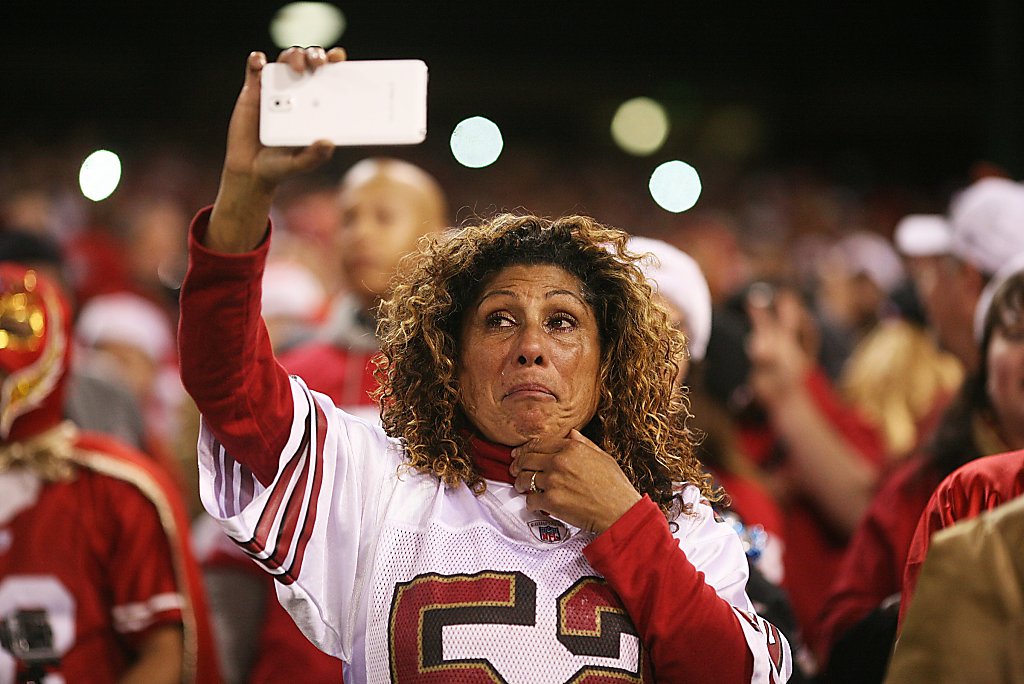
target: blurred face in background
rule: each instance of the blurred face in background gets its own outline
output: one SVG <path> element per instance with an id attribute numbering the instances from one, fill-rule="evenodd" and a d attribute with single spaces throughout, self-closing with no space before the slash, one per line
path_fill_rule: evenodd
<path id="1" fill-rule="evenodd" d="M 863 334 L 877 323 L 887 295 L 864 273 L 851 273 L 841 265 L 837 267 L 823 269 L 819 275 L 820 286 L 817 296 L 818 304 L 825 316 L 844 330 Z"/>
<path id="2" fill-rule="evenodd" d="M 159 366 L 145 352 L 130 344 L 106 340 L 87 352 L 91 367 L 106 369 L 110 378 L 116 378 L 116 382 L 129 391 L 140 403 L 145 404 L 150 400 L 155 390 L 156 379 L 159 371 Z"/>
<path id="3" fill-rule="evenodd" d="M 1017 312 L 1006 325 L 997 327 L 990 342 L 986 361 L 987 367 L 987 392 L 1003 436 L 1011 449 L 1024 449 L 1024 312 Z"/>
<path id="4" fill-rule="evenodd" d="M 402 163 L 362 162 L 347 176 L 339 195 L 339 243 L 343 268 L 349 287 L 367 306 L 371 306 L 384 294 L 400 259 L 414 250 L 418 239 L 429 232 L 443 228 L 442 200 L 435 184 L 418 168 Z"/>
<path id="5" fill-rule="evenodd" d="M 167 200 L 153 200 L 136 209 L 131 218 L 127 256 L 133 280 L 144 287 L 158 290 L 162 287 L 173 288 L 180 284 L 187 263 L 186 242 L 182 229 L 182 225 L 188 225 L 189 215 L 177 203 Z"/>
<path id="6" fill-rule="evenodd" d="M 973 319 L 974 309 L 982 288 L 981 278 L 975 270 L 949 256 L 915 257 L 908 259 L 908 266 L 915 288 L 929 324 L 941 346 L 958 357 L 967 369 L 976 368 L 978 352 L 973 332 Z"/>

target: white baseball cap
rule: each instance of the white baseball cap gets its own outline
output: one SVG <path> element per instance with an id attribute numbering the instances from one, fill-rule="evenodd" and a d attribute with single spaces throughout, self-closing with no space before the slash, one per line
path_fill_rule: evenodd
<path id="1" fill-rule="evenodd" d="M 955 196 L 950 204 L 951 252 L 986 274 L 994 274 L 1013 257 L 1024 252 L 1024 184 L 1003 178 L 990 177 L 978 180 Z"/>
<path id="2" fill-rule="evenodd" d="M 840 240 L 834 247 L 835 254 L 840 257 L 841 262 L 850 274 L 855 275 L 864 274 L 884 293 L 891 293 L 904 281 L 905 273 L 902 262 L 889 241 L 880 235 L 864 231 L 858 231 Z"/>
<path id="3" fill-rule="evenodd" d="M 627 249 L 636 254 L 652 254 L 638 262 L 641 270 L 651 283 L 653 289 L 664 297 L 686 316 L 689 354 L 692 360 L 699 361 L 704 358 L 711 332 L 712 314 L 711 297 L 707 282 L 697 262 L 687 254 L 664 241 L 638 236 L 629 237 Z"/>
<path id="4" fill-rule="evenodd" d="M 950 225 L 945 216 L 936 214 L 912 214 L 906 216 L 897 223 L 894 234 L 894 241 L 899 252 L 907 257 L 922 257 L 949 254 L 952 246 L 952 233 Z"/>
<path id="5" fill-rule="evenodd" d="M 157 305 L 138 295 L 126 292 L 94 296 L 86 302 L 75 325 L 76 335 L 82 344 L 90 348 L 105 342 L 124 343 L 139 349 L 156 364 L 166 361 L 174 346 L 174 335 L 169 318 Z"/>
<path id="6" fill-rule="evenodd" d="M 976 341 L 981 342 L 983 336 L 985 320 L 995 295 L 999 288 L 1011 277 L 1020 272 L 1024 271 L 1024 252 L 1021 252 L 1004 264 L 990 280 L 982 292 L 976 305 L 973 326 Z"/>

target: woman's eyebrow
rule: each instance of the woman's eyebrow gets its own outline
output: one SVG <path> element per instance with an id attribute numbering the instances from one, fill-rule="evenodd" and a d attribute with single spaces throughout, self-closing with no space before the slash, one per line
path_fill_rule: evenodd
<path id="1" fill-rule="evenodd" d="M 484 300 L 492 296 L 505 295 L 518 299 L 518 294 L 512 290 L 502 289 L 486 291 L 477 301 L 477 306 L 481 305 Z"/>
<path id="2" fill-rule="evenodd" d="M 546 300 L 559 295 L 567 295 L 575 299 L 585 306 L 587 304 L 580 294 L 572 290 L 564 289 L 554 289 L 546 292 L 544 296 Z M 509 296 L 515 299 L 519 299 L 519 295 L 515 291 L 504 289 L 497 289 L 485 292 L 479 299 L 476 305 L 478 307 L 488 298 L 493 296 L 504 295 Z"/>
<path id="3" fill-rule="evenodd" d="M 574 291 L 565 289 L 555 289 L 548 291 L 545 295 L 546 299 L 559 295 L 567 295 L 572 297 L 584 305 L 587 304 L 580 294 Z"/>

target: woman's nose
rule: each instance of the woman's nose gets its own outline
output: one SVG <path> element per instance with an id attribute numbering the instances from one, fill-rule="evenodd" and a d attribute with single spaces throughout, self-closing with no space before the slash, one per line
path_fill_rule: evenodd
<path id="1" fill-rule="evenodd" d="M 545 355 L 543 347 L 544 337 L 543 332 L 536 326 L 528 325 L 522 330 L 518 346 L 516 360 L 518 364 L 522 366 L 537 365 L 543 365 L 545 362 Z"/>

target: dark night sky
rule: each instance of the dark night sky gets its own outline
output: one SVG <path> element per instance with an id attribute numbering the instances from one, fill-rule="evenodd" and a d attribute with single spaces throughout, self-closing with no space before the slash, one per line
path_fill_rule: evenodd
<path id="1" fill-rule="evenodd" d="M 442 151 L 452 126 L 465 115 L 482 114 L 499 121 L 507 141 L 540 146 L 552 154 L 611 151 L 606 124 L 618 102 L 640 94 L 662 98 L 676 122 L 665 154 L 687 154 L 694 140 L 685 128 L 721 106 L 740 106 L 758 113 L 762 134 L 758 155 L 762 163 L 808 162 L 827 166 L 866 167 L 883 176 L 929 182 L 962 172 L 973 160 L 992 159 L 1022 174 L 1021 95 L 1021 11 L 1016 0 L 965 2 L 778 2 L 677 0 L 673 2 L 338 2 L 349 22 L 341 42 L 354 58 L 418 57 L 431 68 L 429 150 Z M 274 51 L 266 27 L 280 2 L 147 3 L 143 2 L 28 3 L 17 0 L 0 8 L 6 49 L 2 91 L 8 99 L 3 140 L 7 145 L 56 143 L 75 137 L 137 147 L 162 138 L 217 154 L 248 50 Z"/>

